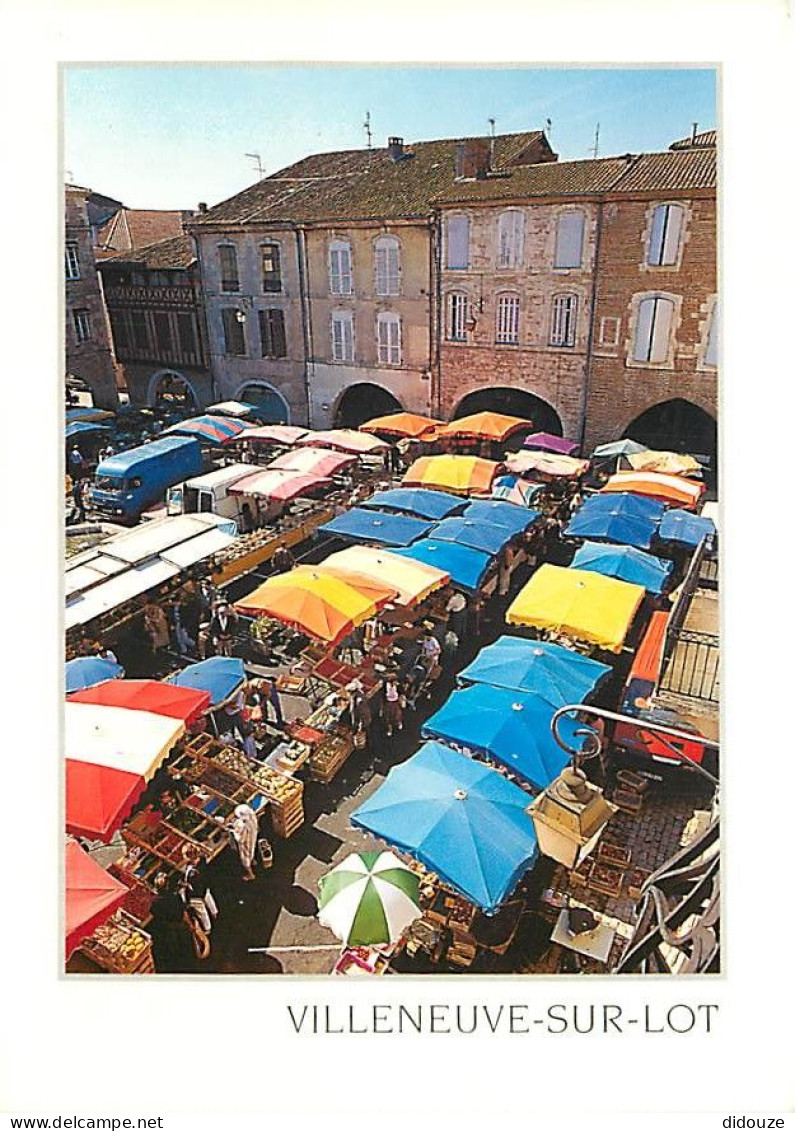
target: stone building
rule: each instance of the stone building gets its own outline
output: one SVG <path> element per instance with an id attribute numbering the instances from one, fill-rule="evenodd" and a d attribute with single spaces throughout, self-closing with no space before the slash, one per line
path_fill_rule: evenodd
<path id="1" fill-rule="evenodd" d="M 387 147 L 313 155 L 269 177 L 227 201 L 194 217 L 188 225 L 197 242 L 206 304 L 212 369 L 219 396 L 265 400 L 276 417 L 323 427 L 333 424 L 355 425 L 373 415 L 399 408 L 430 413 L 438 400 L 438 358 L 433 328 L 437 320 L 435 198 L 470 170 L 476 148 L 493 169 L 556 160 L 542 132 L 533 132 L 483 139 L 443 140 L 404 145 L 401 138 L 391 138 Z"/>
<path id="2" fill-rule="evenodd" d="M 99 263 L 115 356 L 121 371 L 121 380 L 134 405 L 180 404 L 197 410 L 214 400 L 209 368 L 203 305 L 196 255 L 191 237 L 182 235 L 130 251 L 104 257 Z"/>
<path id="3" fill-rule="evenodd" d="M 97 259 L 102 259 L 109 255 L 137 250 L 168 239 L 172 239 L 182 235 L 185 222 L 193 215 L 192 211 L 133 209 L 120 205 L 98 230 L 95 242 Z"/>
<path id="4" fill-rule="evenodd" d="M 714 466 L 717 452 L 718 344 L 719 340 L 716 217 L 716 150 L 712 130 L 712 145 L 676 143 L 668 152 L 639 155 L 605 194 L 599 241 L 593 343 L 587 391 L 586 448 L 627 435 L 654 448 L 676 449 L 709 456 Z"/>
<path id="5" fill-rule="evenodd" d="M 67 183 L 65 187 L 65 372 L 85 384 L 91 391 L 94 403 L 99 408 L 116 409 L 118 402 L 113 360 L 107 332 L 106 321 L 98 275 L 95 265 L 92 232 L 87 209 L 91 190 Z"/>

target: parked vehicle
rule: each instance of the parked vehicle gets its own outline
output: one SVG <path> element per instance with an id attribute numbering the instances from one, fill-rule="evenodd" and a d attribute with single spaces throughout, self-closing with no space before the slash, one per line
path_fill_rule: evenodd
<path id="1" fill-rule="evenodd" d="M 90 498 L 93 509 L 118 521 L 132 523 L 138 520 L 144 510 L 161 500 L 166 489 L 192 475 L 200 473 L 203 467 L 203 458 L 200 445 L 197 440 L 187 437 L 169 436 L 114 455 L 100 462 L 96 470 Z"/>
<path id="2" fill-rule="evenodd" d="M 251 500 L 245 496 L 230 494 L 230 488 L 241 479 L 258 470 L 250 464 L 236 463 L 184 481 L 169 488 L 166 499 L 166 511 L 168 515 L 211 513 L 235 520 L 240 530 L 244 506 L 248 504 L 250 513 L 254 513 Z"/>

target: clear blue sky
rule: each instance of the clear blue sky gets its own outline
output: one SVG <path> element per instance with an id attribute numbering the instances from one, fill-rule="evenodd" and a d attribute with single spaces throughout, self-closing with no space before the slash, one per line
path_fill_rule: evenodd
<path id="1" fill-rule="evenodd" d="M 364 112 L 370 111 L 374 145 L 383 146 L 391 133 L 412 141 L 488 133 L 488 117 L 495 117 L 497 133 L 543 128 L 547 118 L 552 119 L 551 142 L 562 160 L 589 157 L 597 122 L 600 126 L 599 156 L 667 148 L 673 140 L 689 134 L 695 121 L 705 130 L 716 126 L 716 73 L 711 69 L 470 68 L 449 66 L 251 65 L 157 65 L 69 66 L 64 70 L 64 167 L 67 178 L 139 208 L 195 208 L 199 200 L 215 204 L 257 180 L 255 163 L 244 154 L 259 152 L 269 174 L 309 153 L 364 146 Z"/>

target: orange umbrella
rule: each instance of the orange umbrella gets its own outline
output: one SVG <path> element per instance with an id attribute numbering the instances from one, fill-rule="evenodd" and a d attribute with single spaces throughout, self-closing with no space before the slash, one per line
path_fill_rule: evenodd
<path id="1" fill-rule="evenodd" d="M 705 488 L 705 484 L 676 475 L 668 475 L 651 472 L 639 472 L 625 471 L 613 474 L 602 489 L 605 492 L 628 492 L 654 498 L 666 503 L 672 503 L 685 508 L 695 508 Z"/>
<path id="2" fill-rule="evenodd" d="M 499 442 L 504 441 L 515 432 L 533 427 L 532 421 L 494 412 L 480 412 L 453 421 L 436 429 L 433 438 L 468 438 Z"/>
<path id="3" fill-rule="evenodd" d="M 336 644 L 396 596 L 396 590 L 369 578 L 356 580 L 356 575 L 346 576 L 310 566 L 300 566 L 286 573 L 270 578 L 251 594 L 235 603 L 236 609 L 249 615 L 268 615 L 317 639 Z"/>
<path id="4" fill-rule="evenodd" d="M 430 430 L 442 426 L 441 422 L 427 417 L 406 412 L 397 412 L 380 417 L 374 418 L 361 426 L 361 431 L 405 438 L 418 438 Z"/>
<path id="5" fill-rule="evenodd" d="M 494 461 L 471 456 L 457 455 L 440 455 L 418 458 L 405 473 L 402 481 L 405 486 L 420 486 L 439 489 L 465 495 L 488 495 L 499 464 Z"/>

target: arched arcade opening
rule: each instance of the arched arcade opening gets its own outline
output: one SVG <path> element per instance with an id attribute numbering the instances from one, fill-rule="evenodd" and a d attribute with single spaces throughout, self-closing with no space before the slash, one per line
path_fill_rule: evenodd
<path id="1" fill-rule="evenodd" d="M 260 411 L 261 419 L 267 423 L 290 424 L 290 409 L 287 401 L 277 389 L 265 383 L 248 383 L 238 390 L 235 399 L 256 406 Z"/>
<path id="2" fill-rule="evenodd" d="M 677 398 L 660 403 L 644 411 L 629 424 L 623 435 L 656 450 L 668 450 L 708 458 L 708 468 L 716 474 L 718 453 L 717 422 L 711 414 L 691 402 Z"/>
<path id="3" fill-rule="evenodd" d="M 173 371 L 166 371 L 155 376 L 150 386 L 148 402 L 150 406 L 156 408 L 192 412 L 198 411 L 199 406 L 199 400 L 190 382 L 180 373 Z"/>
<path id="4" fill-rule="evenodd" d="M 528 432 L 545 432 L 558 436 L 563 436 L 563 425 L 559 415 L 552 405 L 535 395 L 523 389 L 508 387 L 496 387 L 477 390 L 465 395 L 455 408 L 452 419 L 456 419 L 480 412 L 495 412 L 527 419 L 532 422 Z M 517 433 L 506 446 L 509 450 L 520 447 L 525 433 Z"/>
<path id="5" fill-rule="evenodd" d="M 362 424 L 373 418 L 390 413 L 402 411 L 403 407 L 396 397 L 383 387 L 370 383 L 363 382 L 352 385 L 343 392 L 337 404 L 333 422 L 334 427 L 358 428 Z"/>

